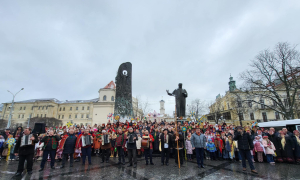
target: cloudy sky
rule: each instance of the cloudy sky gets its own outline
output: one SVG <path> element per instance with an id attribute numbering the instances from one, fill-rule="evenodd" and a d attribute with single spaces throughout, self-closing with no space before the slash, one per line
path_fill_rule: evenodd
<path id="1" fill-rule="evenodd" d="M 166 89 L 174 90 L 180 81 L 189 94 L 187 104 L 197 98 L 207 102 L 213 101 L 218 93 L 224 94 L 228 87 L 228 82 L 230 74 L 237 80 L 237 85 L 242 83 L 237 79 L 240 72 L 248 68 L 249 61 L 260 51 L 267 48 L 273 48 L 276 43 L 285 41 L 295 44 L 300 44 L 300 0 L 273 1 L 209 0 L 204 1 L 196 0 L 153 0 L 143 1 L 139 0 L 103 1 L 23 1 L 2 1 L 0 7 L 0 102 L 6 102 L 11 101 L 12 97 L 7 91 L 17 92 L 20 88 L 26 88 L 15 99 L 22 100 L 42 98 L 56 98 L 60 100 L 89 99 L 98 97 L 98 90 L 114 79 L 119 65 L 124 62 L 131 62 L 133 66 L 133 96 L 139 96 L 144 101 L 148 100 L 152 110 L 159 110 L 159 101 L 163 98 L 166 102 L 166 112 L 170 114 L 174 111 L 174 98 L 166 95 Z"/>

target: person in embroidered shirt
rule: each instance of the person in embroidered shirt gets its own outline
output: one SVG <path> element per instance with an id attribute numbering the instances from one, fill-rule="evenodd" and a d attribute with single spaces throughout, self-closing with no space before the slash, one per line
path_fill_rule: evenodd
<path id="1" fill-rule="evenodd" d="M 60 137 L 56 135 L 54 135 L 54 131 L 52 130 L 50 130 L 47 136 L 46 136 L 40 141 L 43 142 L 44 142 L 43 153 L 43 158 L 40 166 L 40 170 L 38 171 L 43 171 L 45 163 L 47 160 L 49 154 L 50 154 L 51 164 L 50 162 L 51 168 L 51 169 L 55 169 L 54 165 L 55 161 L 56 150 L 58 146 L 58 142 L 60 139 Z"/>
<path id="2" fill-rule="evenodd" d="M 93 142 L 93 138 L 89 132 L 89 129 L 85 129 L 83 134 L 82 134 L 77 137 L 76 144 L 76 148 L 77 148 L 81 149 L 82 153 L 82 165 L 85 165 L 86 156 L 88 156 L 88 161 L 90 166 L 92 164 L 91 161 L 91 147 Z M 89 137 L 90 141 L 91 142 L 87 142 L 90 143 L 92 144 L 87 144 L 86 139 L 89 139 L 85 136 L 91 136 Z"/>
<path id="3" fill-rule="evenodd" d="M 100 139 L 101 145 L 102 155 L 102 159 L 101 163 L 104 163 L 105 160 L 107 164 L 109 160 L 109 151 L 111 147 L 111 142 L 110 144 L 111 137 L 107 132 L 106 130 L 102 130 L 102 135 Z"/>
<path id="4" fill-rule="evenodd" d="M 145 157 L 146 163 L 147 166 L 148 164 L 148 157 L 150 157 L 150 164 L 153 165 L 154 165 L 153 161 L 152 161 L 153 145 L 154 139 L 152 135 L 148 133 L 150 132 L 147 129 L 146 131 L 145 129 L 144 134 L 142 138 L 146 138 L 146 137 L 148 138 L 149 136 L 149 146 L 148 148 L 144 148 Z"/>
<path id="5" fill-rule="evenodd" d="M 124 147 L 125 147 L 127 137 L 126 134 L 123 133 L 121 128 L 117 130 L 119 131 L 118 132 L 116 140 L 116 146 L 119 160 L 118 164 L 122 164 L 125 165 Z M 122 163 L 121 161 L 122 159 Z"/>

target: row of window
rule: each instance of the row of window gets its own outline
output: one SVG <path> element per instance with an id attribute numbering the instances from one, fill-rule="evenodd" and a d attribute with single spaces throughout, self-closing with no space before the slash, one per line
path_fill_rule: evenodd
<path id="1" fill-rule="evenodd" d="M 65 107 L 60 107 L 59 111 L 65 111 Z M 87 106 L 87 110 L 91 109 L 89 108 L 91 107 Z M 83 106 L 82 109 L 83 110 L 86 108 Z M 72 111 L 72 107 L 70 107 L 70 111 Z M 76 111 L 77 110 L 80 108 L 76 107 Z"/>
<path id="2" fill-rule="evenodd" d="M 261 109 L 265 109 L 265 104 L 264 100 L 260 100 L 259 102 L 260 106 Z M 283 99 L 284 105 L 286 107 L 288 107 L 288 103 L 287 99 Z M 242 101 L 237 101 L 237 104 L 240 109 L 242 106 Z M 249 108 L 252 108 L 252 102 L 250 101 L 247 102 Z M 274 101 L 273 100 L 273 105 L 271 106 L 276 107 L 277 107 L 277 103 Z M 228 105 L 228 109 L 230 109 L 229 103 L 226 105 Z"/>
<path id="3" fill-rule="evenodd" d="M 262 112 L 263 121 L 266 122 L 268 121 L 267 114 L 266 112 Z M 276 120 L 280 120 L 280 114 L 277 112 L 275 112 L 275 118 Z M 243 113 L 239 113 L 239 120 L 244 120 L 244 116 Z M 254 115 L 254 113 L 250 113 L 250 120 L 255 120 Z"/>
<path id="4" fill-rule="evenodd" d="M 64 119 L 64 115 L 60 115 L 59 114 L 58 119 Z M 79 118 L 78 117 L 77 113 L 76 115 L 75 113 L 75 119 Z M 81 118 L 85 118 L 84 117 L 84 114 L 81 114 Z M 89 118 L 89 113 L 88 115 L 87 113 L 85 117 L 88 118 Z M 72 119 L 72 115 L 69 115 L 69 119 Z"/>

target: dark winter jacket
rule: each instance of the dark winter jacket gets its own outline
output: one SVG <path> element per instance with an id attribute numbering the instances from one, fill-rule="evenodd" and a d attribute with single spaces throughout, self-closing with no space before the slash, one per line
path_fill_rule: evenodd
<path id="1" fill-rule="evenodd" d="M 21 143 L 21 140 L 22 136 L 19 137 L 16 143 L 16 145 L 14 151 L 14 153 L 18 153 L 20 156 L 25 155 L 34 154 L 35 147 L 35 143 L 39 142 L 38 141 L 38 138 L 36 134 L 33 134 L 33 135 L 35 139 L 33 142 L 33 145 L 29 145 L 20 147 Z"/>
<path id="2" fill-rule="evenodd" d="M 76 138 L 75 134 L 68 134 L 68 138 L 66 140 L 64 145 L 63 154 L 69 154 L 74 153 L 75 146 L 77 137 Z"/>
<path id="3" fill-rule="evenodd" d="M 165 136 L 163 132 L 160 136 L 161 142 L 161 148 L 163 151 L 164 147 L 164 142 L 165 144 L 164 136 Z M 169 150 L 172 146 L 172 137 L 171 139 L 172 135 L 168 134 L 168 148 Z"/>
<path id="4" fill-rule="evenodd" d="M 250 134 L 245 132 L 244 132 L 242 136 L 240 132 L 236 132 L 234 137 L 234 141 L 235 139 L 238 143 L 238 149 L 243 150 L 250 150 L 250 149 L 252 150 L 254 148 L 253 141 L 251 138 Z"/>
<path id="5" fill-rule="evenodd" d="M 180 148 L 184 148 L 184 140 L 183 135 L 179 134 L 178 147 Z M 175 141 L 176 137 L 175 133 L 172 137 L 172 145 L 174 149 L 177 149 L 177 141 Z"/>

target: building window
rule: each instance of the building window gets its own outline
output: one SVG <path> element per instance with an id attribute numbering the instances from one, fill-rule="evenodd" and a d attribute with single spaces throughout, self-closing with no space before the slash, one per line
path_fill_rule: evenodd
<path id="1" fill-rule="evenodd" d="M 106 101 L 106 95 L 103 96 L 103 101 Z"/>
<path id="2" fill-rule="evenodd" d="M 265 109 L 265 107 L 264 100 L 260 100 L 261 108 L 261 109 Z"/>
<path id="3" fill-rule="evenodd" d="M 86 114 L 86 118 L 89 118 L 89 116 L 90 115 Z"/>
<path id="4" fill-rule="evenodd" d="M 41 107 L 40 105 L 38 109 L 39 109 L 40 111 Z"/>
<path id="5" fill-rule="evenodd" d="M 277 107 L 277 105 L 276 101 L 273 100 L 273 106 L 276 107 Z"/>
<path id="6" fill-rule="evenodd" d="M 252 101 L 248 101 L 248 104 L 249 108 L 252 108 Z"/>
<path id="7" fill-rule="evenodd" d="M 60 115 L 59 114 L 58 119 L 60 119 Z"/>
<path id="8" fill-rule="evenodd" d="M 41 119 L 43 117 L 42 113 L 41 115 Z"/>
<path id="9" fill-rule="evenodd" d="M 111 99 L 111 101 L 114 101 L 114 96 L 112 96 Z"/>
<path id="10" fill-rule="evenodd" d="M 62 115 L 62 119 L 64 119 L 64 115 Z"/>
<path id="11" fill-rule="evenodd" d="M 84 106 L 83 105 L 82 110 L 84 110 Z"/>
<path id="12" fill-rule="evenodd" d="M 26 106 L 25 105 L 23 109 L 26 110 Z"/>
<path id="13" fill-rule="evenodd" d="M 65 107 L 63 107 L 63 111 L 65 111 Z"/>
<path id="14" fill-rule="evenodd" d="M 279 120 L 280 118 L 280 114 L 277 112 L 275 112 L 275 116 L 276 120 Z"/>
<path id="15" fill-rule="evenodd" d="M 46 114 L 44 116 L 46 119 Z"/>
<path id="16" fill-rule="evenodd" d="M 44 110 L 44 106 L 43 105 L 42 110 Z"/>
<path id="17" fill-rule="evenodd" d="M 38 113 L 37 115 L 37 119 L 39 117 Z"/>
<path id="18" fill-rule="evenodd" d="M 32 112 L 29 117 L 29 118 L 33 117 Z"/>
<path id="19" fill-rule="evenodd" d="M 229 103 L 227 103 L 228 109 L 230 109 L 230 107 Z"/>
<path id="20" fill-rule="evenodd" d="M 48 108 L 48 106 L 46 106 L 46 111 Z"/>
<path id="21" fill-rule="evenodd" d="M 72 107 L 70 107 L 70 111 L 72 111 Z"/>
<path id="22" fill-rule="evenodd" d="M 22 118 L 24 118 L 24 114 L 23 113 Z"/>
<path id="23" fill-rule="evenodd" d="M 267 122 L 267 116 L 266 112 L 264 112 L 262 113 L 263 119 L 264 120 L 262 121 Z"/>
<path id="24" fill-rule="evenodd" d="M 242 102 L 241 101 L 237 101 L 238 107 L 241 108 L 242 106 Z"/>
<path id="25" fill-rule="evenodd" d="M 244 120 L 243 113 L 239 113 L 239 120 Z"/>
<path id="26" fill-rule="evenodd" d="M 71 115 L 69 115 L 69 119 L 71 119 Z"/>
<path id="27" fill-rule="evenodd" d="M 33 110 L 35 108 L 32 106 L 31 110 Z"/>
<path id="28" fill-rule="evenodd" d="M 84 118 L 84 115 L 82 113 L 81 118 Z"/>
<path id="29" fill-rule="evenodd" d="M 22 107 L 20 107 L 20 110 L 22 110 Z"/>
<path id="30" fill-rule="evenodd" d="M 60 106 L 60 110 L 58 111 L 61 111 L 62 110 Z"/>
<path id="31" fill-rule="evenodd" d="M 253 120 L 254 120 L 254 113 L 250 113 L 250 119 Z"/>
<path id="32" fill-rule="evenodd" d="M 88 106 L 87 109 L 88 110 L 91 108 Z"/>
<path id="33" fill-rule="evenodd" d="M 20 118 L 22 116 L 19 114 L 18 118 Z"/>
<path id="34" fill-rule="evenodd" d="M 77 114 L 76 113 L 75 118 L 77 118 Z"/>
<path id="35" fill-rule="evenodd" d="M 76 110 L 78 110 L 78 107 L 76 107 Z"/>
<path id="36" fill-rule="evenodd" d="M 288 103 L 287 99 L 284 99 L 284 106 L 287 107 L 288 107 Z"/>

